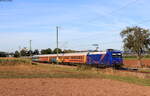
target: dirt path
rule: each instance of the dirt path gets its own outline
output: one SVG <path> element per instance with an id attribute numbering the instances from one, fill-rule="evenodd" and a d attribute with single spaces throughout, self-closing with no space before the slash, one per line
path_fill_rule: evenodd
<path id="1" fill-rule="evenodd" d="M 125 83 L 117 81 L 108 80 L 104 79 L 63 79 L 56 79 L 53 78 L 49 79 L 0 79 L 0 96 L 149 96 L 150 94 L 150 87 L 139 86 L 137 85 Z"/>
<path id="2" fill-rule="evenodd" d="M 123 60 L 125 61 L 123 62 L 126 67 L 137 67 L 138 66 L 137 63 L 138 63 L 137 59 L 131 59 L 127 60 Z M 144 65 L 145 66 L 147 67 L 150 66 L 150 59 L 143 59 L 142 62 Z"/>

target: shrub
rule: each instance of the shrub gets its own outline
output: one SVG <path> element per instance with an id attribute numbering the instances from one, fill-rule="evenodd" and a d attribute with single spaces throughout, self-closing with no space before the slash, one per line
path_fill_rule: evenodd
<path id="1" fill-rule="evenodd" d="M 86 64 L 78 64 L 77 66 L 77 70 L 82 71 L 89 70 L 93 69 L 91 68 L 93 67 Z"/>
<path id="2" fill-rule="evenodd" d="M 26 59 L 18 58 L 19 59 L 15 58 L 11 59 L 7 58 L 0 58 L 0 65 L 3 66 L 8 66 L 21 65 L 28 65 L 32 64 L 31 60 L 30 59 Z"/>

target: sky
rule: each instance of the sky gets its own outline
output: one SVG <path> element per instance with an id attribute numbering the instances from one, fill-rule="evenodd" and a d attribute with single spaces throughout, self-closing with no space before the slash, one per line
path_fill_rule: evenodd
<path id="1" fill-rule="evenodd" d="M 41 49 L 52 48 L 52 49 L 56 48 L 56 26 L 59 26 L 59 48 L 63 49 L 86 50 L 92 50 L 96 47 L 91 44 L 99 44 L 99 50 L 114 49 L 122 50 L 123 46 L 122 39 L 120 35 L 121 30 L 125 29 L 128 26 L 132 27 L 133 26 L 139 26 L 150 30 L 150 11 L 149 13 L 150 5 L 149 7 L 150 0 L 11 0 L 0 0 L 0 51 L 14 52 L 14 51 L 19 49 L 25 47 L 29 48 L 29 40 L 32 40 L 32 49 Z"/>

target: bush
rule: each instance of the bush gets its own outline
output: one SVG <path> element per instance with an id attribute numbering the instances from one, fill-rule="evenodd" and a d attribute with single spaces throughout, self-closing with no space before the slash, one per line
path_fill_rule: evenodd
<path id="1" fill-rule="evenodd" d="M 135 56 L 123 56 L 123 58 L 138 58 Z"/>
<path id="2" fill-rule="evenodd" d="M 15 58 L 11 59 L 7 58 L 0 58 L 0 65 L 3 66 L 8 66 L 21 65 L 28 65 L 32 64 L 31 60 L 29 59 L 25 59 L 17 58 L 19 59 Z"/>
<path id="3" fill-rule="evenodd" d="M 92 68 L 93 67 L 86 64 L 78 64 L 77 66 L 77 70 L 82 71 L 91 70 Z"/>

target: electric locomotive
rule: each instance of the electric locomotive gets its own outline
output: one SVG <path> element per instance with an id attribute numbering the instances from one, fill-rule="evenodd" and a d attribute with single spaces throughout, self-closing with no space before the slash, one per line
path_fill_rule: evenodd
<path id="1" fill-rule="evenodd" d="M 110 50 L 105 51 L 107 52 L 92 53 L 87 54 L 87 64 L 92 65 L 90 66 L 105 67 L 121 67 L 123 64 L 122 52 L 120 51 Z"/>

